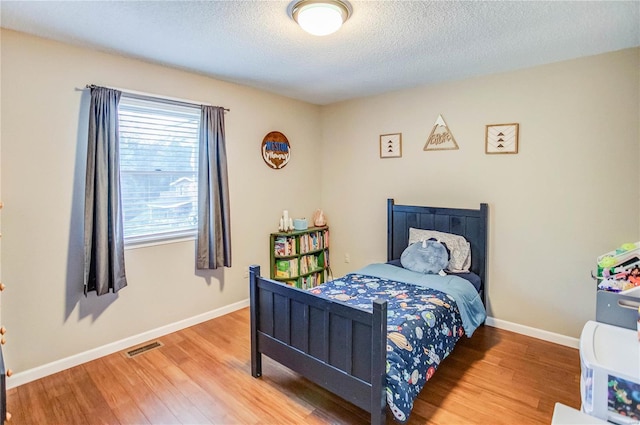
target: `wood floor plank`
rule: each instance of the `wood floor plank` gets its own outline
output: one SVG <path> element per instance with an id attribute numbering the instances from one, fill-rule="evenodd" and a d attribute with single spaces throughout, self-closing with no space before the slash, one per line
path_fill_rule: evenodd
<path id="1" fill-rule="evenodd" d="M 76 423 L 84 425 L 89 424 L 112 424 L 117 425 L 120 423 L 111 410 L 100 392 L 91 379 L 83 366 L 72 368 L 59 373 L 59 379 L 50 388 L 56 385 L 64 387 L 68 390 L 68 395 L 73 397 L 73 399 L 67 399 L 64 403 L 68 405 L 69 412 L 65 412 L 65 418 L 64 422 L 69 424 Z M 51 393 L 57 392 L 52 390 Z"/>
<path id="2" fill-rule="evenodd" d="M 8 392 L 8 409 L 14 414 L 13 425 L 103 424 L 116 425 L 151 424 L 320 424 L 363 425 L 369 423 L 369 415 L 361 409 L 321 388 L 265 356 L 263 360 L 263 376 L 257 380 L 250 375 L 249 312 L 246 308 L 159 338 L 163 346 L 130 358 L 119 352 L 21 386 Z M 437 372 L 416 400 L 407 425 L 510 424 L 549 425 L 556 401 L 579 409 L 580 405 L 579 383 L 580 367 L 578 350 L 483 325 L 471 338 L 463 338 L 450 356 L 443 360 Z M 387 425 L 397 424 L 388 413 Z"/>
<path id="3" fill-rule="evenodd" d="M 226 414 L 224 404 L 211 395 L 209 392 L 202 388 L 196 383 L 179 367 L 174 365 L 165 367 L 162 371 L 164 377 L 172 383 L 181 394 L 191 401 L 197 408 L 207 419 L 206 423 L 231 423 L 231 417 Z"/>
<path id="4" fill-rule="evenodd" d="M 116 409 L 120 404 L 125 404 L 131 401 L 131 398 L 120 383 L 112 378 L 112 375 L 105 360 L 107 358 L 105 357 L 86 363 L 83 366 L 92 380 L 111 409 Z"/>
<path id="5" fill-rule="evenodd" d="M 119 381 L 134 402 L 152 424 L 176 424 L 180 422 L 165 404 L 157 397 L 153 391 L 140 376 L 141 371 L 132 365 L 124 355 L 121 354 L 104 357 L 109 369 L 112 373 L 112 378 Z"/>
<path id="6" fill-rule="evenodd" d="M 20 396 L 17 388 L 13 388 L 8 390 L 7 391 L 7 411 L 11 416 L 11 422 L 9 423 L 18 424 L 27 423 L 24 410 L 25 403 L 20 403 Z"/>
<path id="7" fill-rule="evenodd" d="M 178 420 L 181 424 L 198 424 L 205 423 L 209 420 L 164 376 L 160 370 L 168 366 L 166 357 L 157 349 L 144 355 L 128 360 L 137 363 L 137 372 L 146 384 L 154 393 L 167 407 Z"/>
<path id="8" fill-rule="evenodd" d="M 52 375 L 48 379 L 41 382 L 44 393 L 52 407 L 50 413 L 59 423 L 63 423 L 71 425 L 85 425 L 87 421 L 72 390 L 71 386 L 67 384 L 70 371 L 66 370 Z"/>
<path id="9" fill-rule="evenodd" d="M 89 375 L 84 365 L 83 366 L 72 368 L 65 371 L 60 375 L 65 378 L 64 384 L 68 385 L 75 396 L 76 401 L 81 409 L 85 414 L 91 411 L 95 410 L 96 406 L 103 406 L 107 404 L 105 399 Z"/>
<path id="10" fill-rule="evenodd" d="M 261 418 L 253 412 L 245 407 L 240 401 L 238 394 L 227 389 L 222 381 L 217 381 L 216 377 L 217 373 L 204 368 L 196 362 L 191 360 L 184 363 L 181 367 L 190 378 L 206 391 L 213 395 L 219 404 L 224 406 L 224 411 L 235 423 L 256 424 L 260 422 Z"/>
<path id="11" fill-rule="evenodd" d="M 128 401 L 121 403 L 115 408 L 113 410 L 114 415 L 116 416 L 121 424 L 131 424 L 150 425 L 151 423 L 144 414 L 139 408 L 134 400 L 129 399 Z"/>
<path id="12" fill-rule="evenodd" d="M 23 410 L 25 417 L 28 422 L 35 424 L 40 423 L 47 424 L 56 419 L 51 414 L 53 407 L 45 392 L 43 384 L 43 380 L 37 380 L 18 387 L 18 392 L 20 396 L 19 402 L 24 404 Z"/>
<path id="13" fill-rule="evenodd" d="M 85 425 L 89 422 L 77 403 L 75 397 L 72 393 L 68 393 L 61 396 L 52 397 L 51 404 L 53 407 L 52 411 L 58 423 L 72 425 Z"/>

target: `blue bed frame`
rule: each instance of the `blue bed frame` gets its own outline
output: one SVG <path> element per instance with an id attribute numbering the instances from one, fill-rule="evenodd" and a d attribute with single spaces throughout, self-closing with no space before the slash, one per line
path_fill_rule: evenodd
<path id="1" fill-rule="evenodd" d="M 365 311 L 337 302 L 318 297 L 308 292 L 260 276 L 260 267 L 254 265 L 249 268 L 251 340 L 251 374 L 258 379 L 262 374 L 262 353 L 315 383 L 370 413 L 372 424 L 384 424 L 386 420 L 386 402 L 385 381 L 386 377 L 387 303 L 382 301 L 374 301 L 372 311 Z M 399 259 L 408 242 L 410 227 L 453 233 L 464 236 L 471 244 L 472 259 L 471 270 L 482 278 L 481 295 L 484 304 L 486 297 L 488 206 L 482 203 L 479 209 L 459 209 L 418 206 L 396 205 L 393 199 L 388 199 L 387 261 Z"/>

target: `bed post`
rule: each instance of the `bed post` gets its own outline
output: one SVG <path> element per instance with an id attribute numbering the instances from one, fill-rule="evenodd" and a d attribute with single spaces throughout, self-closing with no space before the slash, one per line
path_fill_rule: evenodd
<path id="1" fill-rule="evenodd" d="M 479 275 L 481 279 L 483 289 L 482 294 L 482 302 L 485 307 L 487 307 L 486 299 L 487 295 L 487 274 L 488 260 L 487 262 L 488 254 L 488 231 L 487 233 L 488 225 L 488 203 L 480 203 L 481 221 L 482 224 L 481 229 L 481 233 L 483 236 L 483 246 L 481 247 L 484 260 L 483 265 L 482 263 Z"/>
<path id="2" fill-rule="evenodd" d="M 380 300 L 373 300 L 373 307 L 372 338 L 372 345 L 371 382 L 371 425 L 384 425 L 386 422 L 386 394 L 385 390 L 386 370 L 387 316 L 387 302 Z"/>
<path id="3" fill-rule="evenodd" d="M 394 199 L 390 198 L 387 201 L 387 215 L 388 219 L 387 242 L 387 261 L 393 260 L 393 243 L 394 239 L 393 230 L 393 213 Z"/>
<path id="4" fill-rule="evenodd" d="M 260 275 L 260 266 L 256 265 L 251 265 L 249 269 L 250 299 L 250 317 L 251 339 L 251 373 L 253 377 L 257 378 L 262 375 L 262 369 L 261 354 L 258 345 L 258 325 L 259 315 L 257 298 L 258 296 L 258 278 Z"/>

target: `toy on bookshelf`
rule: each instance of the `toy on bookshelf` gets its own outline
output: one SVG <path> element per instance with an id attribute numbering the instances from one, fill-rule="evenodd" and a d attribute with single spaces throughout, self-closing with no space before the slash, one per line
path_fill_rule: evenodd
<path id="1" fill-rule="evenodd" d="M 279 222 L 279 225 L 278 230 L 282 232 L 282 231 L 287 232 L 294 230 L 293 219 L 289 217 L 288 212 L 287 210 L 284 210 Z"/>

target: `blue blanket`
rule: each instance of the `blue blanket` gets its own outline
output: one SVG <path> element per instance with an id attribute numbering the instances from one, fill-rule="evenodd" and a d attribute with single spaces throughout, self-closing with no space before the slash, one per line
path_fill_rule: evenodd
<path id="1" fill-rule="evenodd" d="M 459 306 L 465 332 L 469 338 L 471 337 L 476 328 L 486 320 L 486 312 L 479 293 L 469 281 L 454 274 L 443 276 L 435 274 L 425 274 L 413 272 L 407 269 L 392 266 L 388 264 L 377 263 L 371 264 L 355 272 L 355 273 L 369 275 L 399 282 L 409 283 L 423 287 L 436 289 L 454 297 Z"/>
<path id="2" fill-rule="evenodd" d="M 312 289 L 313 293 L 325 298 L 341 301 L 362 309 L 371 310 L 373 299 L 387 300 L 387 376 L 386 383 L 387 403 L 396 420 L 403 423 L 407 421 L 415 399 L 424 385 L 433 375 L 442 360 L 450 354 L 461 335 L 471 336 L 477 326 L 483 322 L 486 316 L 485 309 L 474 287 L 468 281 L 456 276 L 425 275 L 385 264 L 373 264 L 355 272 Z"/>

